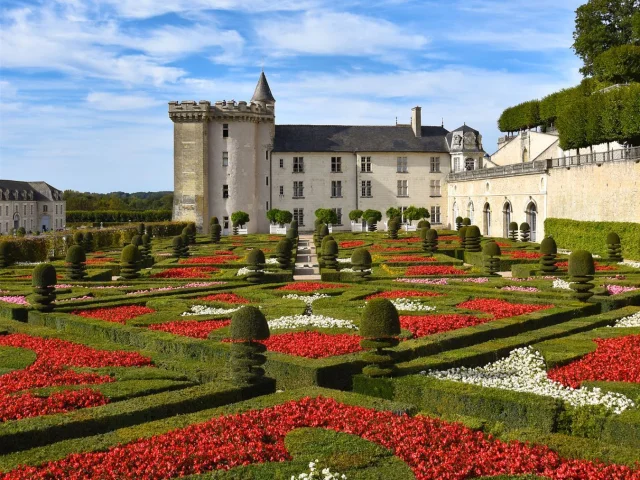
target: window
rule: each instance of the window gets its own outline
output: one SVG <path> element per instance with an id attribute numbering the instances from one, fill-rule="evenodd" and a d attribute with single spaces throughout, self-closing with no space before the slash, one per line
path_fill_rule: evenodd
<path id="1" fill-rule="evenodd" d="M 439 173 L 440 171 L 440 157 L 431 157 L 430 160 L 430 172 L 435 173 Z"/>
<path id="2" fill-rule="evenodd" d="M 269 152 L 267 151 L 265 151 L 265 159 L 268 160 L 269 158 Z"/>
<path id="3" fill-rule="evenodd" d="M 9 205 L 6 205 L 5 212 L 6 216 L 9 216 Z"/>
<path id="4" fill-rule="evenodd" d="M 397 173 L 408 173 L 407 161 L 407 157 L 397 157 Z"/>
<path id="5" fill-rule="evenodd" d="M 269 209 L 269 203 L 267 200 L 266 205 L 266 211 L 270 210 Z"/>
<path id="6" fill-rule="evenodd" d="M 431 223 L 436 224 L 440 224 L 441 222 L 440 206 L 432 206 L 431 209 Z"/>
<path id="7" fill-rule="evenodd" d="M 25 204 L 23 204 L 23 214 L 26 215 L 27 213 L 27 205 Z M 57 214 L 57 211 L 56 212 Z"/>
<path id="8" fill-rule="evenodd" d="M 371 158 L 370 156 L 364 157 L 365 156 L 361 157 L 361 172 L 371 172 Z"/>
<path id="9" fill-rule="evenodd" d="M 279 164 L 280 168 L 284 168 L 284 159 L 280 158 L 282 159 L 279 159 Z"/>
<path id="10" fill-rule="evenodd" d="M 454 172 L 456 172 L 460 171 L 460 159 L 456 157 L 454 160 Z"/>
<path id="11" fill-rule="evenodd" d="M 57 231 L 58 227 L 58 220 L 56 217 L 55 222 L 55 228 Z"/>
<path id="12" fill-rule="evenodd" d="M 14 207 L 14 212 L 17 213 L 18 213 L 19 209 L 19 205 L 17 204 L 15 204 Z"/>
<path id="13" fill-rule="evenodd" d="M 222 133 L 223 138 L 227 138 L 229 135 L 229 128 L 228 124 L 223 124 L 223 135 Z"/>
<path id="14" fill-rule="evenodd" d="M 342 225 L 342 208 L 334 208 L 332 209 L 336 214 L 337 218 L 337 222 L 336 225 Z"/>
<path id="15" fill-rule="evenodd" d="M 223 229 L 228 229 L 229 227 L 229 218 L 228 216 L 224 216 L 223 219 Z"/>
<path id="16" fill-rule="evenodd" d="M 229 163 L 229 155 L 227 151 L 226 151 L 222 153 L 222 165 L 223 167 L 227 167 Z"/>
<path id="17" fill-rule="evenodd" d="M 297 222 L 298 226 L 304 226 L 304 210 L 301 208 L 294 208 L 293 211 L 293 220 Z"/>
<path id="18" fill-rule="evenodd" d="M 407 197 L 408 195 L 408 180 L 398 180 L 397 183 L 397 196 L 400 197 Z"/>
<path id="19" fill-rule="evenodd" d="M 225 198 L 229 198 L 229 188 L 227 184 L 223 185 L 223 190 L 222 197 Z"/>
<path id="20" fill-rule="evenodd" d="M 281 185 L 279 188 L 279 193 L 282 197 L 284 194 L 284 186 Z"/>
<path id="21" fill-rule="evenodd" d="M 268 187 L 269 183 L 269 178 L 267 175 L 266 180 L 266 184 Z"/>
<path id="22" fill-rule="evenodd" d="M 343 182 L 339 181 L 332 181 L 331 184 L 331 197 L 342 197 L 342 191 L 341 187 L 342 187 L 341 183 Z"/>
<path id="23" fill-rule="evenodd" d="M 30 214 L 33 215 L 33 204 L 31 204 L 30 207 Z"/>
<path id="24" fill-rule="evenodd" d="M 467 158 L 465 161 L 465 170 L 470 171 L 475 169 L 475 160 L 472 158 Z"/>
<path id="25" fill-rule="evenodd" d="M 293 198 L 302 198 L 304 193 L 304 190 L 303 181 L 294 181 L 293 184 Z"/>
<path id="26" fill-rule="evenodd" d="M 293 157 L 293 173 L 303 173 L 304 171 L 304 161 L 303 157 Z"/>
<path id="27" fill-rule="evenodd" d="M 48 207 L 47 205 L 43 205 L 43 213 L 47 213 L 48 211 Z"/>
<path id="28" fill-rule="evenodd" d="M 441 196 L 441 189 L 440 180 L 430 180 L 430 196 Z"/>
<path id="29" fill-rule="evenodd" d="M 366 181 L 361 181 L 361 196 L 364 197 L 372 197 L 371 182 L 370 180 Z"/>
<path id="30" fill-rule="evenodd" d="M 341 168 L 341 157 L 331 157 L 331 172 L 334 173 L 339 173 L 342 171 Z"/>

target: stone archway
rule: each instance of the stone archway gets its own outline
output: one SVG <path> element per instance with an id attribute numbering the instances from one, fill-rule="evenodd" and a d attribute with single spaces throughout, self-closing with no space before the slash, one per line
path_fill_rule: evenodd
<path id="1" fill-rule="evenodd" d="M 522 162 L 524 163 L 529 161 L 529 153 L 527 148 L 524 148 L 523 152 L 522 153 Z"/>
<path id="2" fill-rule="evenodd" d="M 525 210 L 527 220 L 526 220 L 529 225 L 531 230 L 530 237 L 530 241 L 534 242 L 536 241 L 537 221 L 537 207 L 534 201 L 532 201 L 527 205 L 526 212 Z"/>
<path id="3" fill-rule="evenodd" d="M 474 223 L 474 205 L 472 201 L 469 201 L 467 208 L 467 216 L 470 220 L 472 226 Z"/>
<path id="4" fill-rule="evenodd" d="M 456 219 L 459 215 L 459 209 L 457 204 L 458 203 L 454 201 L 452 213 L 452 225 L 455 225 Z"/>
<path id="5" fill-rule="evenodd" d="M 484 233 L 482 233 L 486 236 L 491 236 L 491 208 L 489 203 L 488 202 L 484 204 L 483 213 L 483 225 Z"/>
<path id="6" fill-rule="evenodd" d="M 503 238 L 509 238 L 509 225 L 511 221 L 512 215 L 512 211 L 513 211 L 511 203 L 507 200 L 503 206 Z"/>

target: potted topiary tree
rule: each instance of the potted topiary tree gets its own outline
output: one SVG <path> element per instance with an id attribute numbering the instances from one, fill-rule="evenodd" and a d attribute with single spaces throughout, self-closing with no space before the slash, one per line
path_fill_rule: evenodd
<path id="1" fill-rule="evenodd" d="M 272 224 L 276 224 L 277 222 L 276 218 L 279 211 L 278 209 L 271 209 L 266 212 L 266 216 L 270 223 Z"/>
<path id="2" fill-rule="evenodd" d="M 623 261 L 621 243 L 620 237 L 614 232 L 610 232 L 607 236 L 606 240 L 607 244 L 608 260 L 619 263 Z"/>
<path id="3" fill-rule="evenodd" d="M 395 306 L 390 300 L 382 298 L 376 298 L 369 301 L 365 306 L 361 320 L 359 333 L 362 338 L 360 344 L 362 348 L 368 350 L 362 357 L 365 362 L 369 363 L 363 370 L 363 374 L 372 377 L 380 377 L 389 376 L 395 372 L 393 353 L 385 349 L 397 346 L 399 342 L 397 336 L 401 333 L 399 316 Z"/>
<path id="4" fill-rule="evenodd" d="M 262 250 L 258 249 L 253 249 L 248 253 L 247 260 L 249 273 L 247 274 L 245 278 L 248 282 L 253 283 L 260 283 L 264 276 L 264 270 L 266 262 L 265 256 Z"/>
<path id="5" fill-rule="evenodd" d="M 290 223 L 293 219 L 293 215 L 290 211 L 284 210 L 278 210 L 276 214 L 275 219 L 276 223 L 278 223 L 280 227 L 282 227 L 286 224 Z"/>
<path id="6" fill-rule="evenodd" d="M 141 256 L 140 251 L 136 245 L 131 244 L 124 247 L 121 253 L 120 266 L 121 264 L 120 273 L 123 278 L 127 280 L 135 279 L 140 276 L 139 271 L 140 270 Z"/>
<path id="7" fill-rule="evenodd" d="M 372 266 L 372 258 L 368 250 L 364 248 L 358 248 L 353 251 L 351 258 L 351 264 L 354 271 L 355 276 L 362 280 L 368 280 L 368 278 L 371 274 Z"/>
<path id="8" fill-rule="evenodd" d="M 456 228 L 456 230 L 460 230 L 461 227 L 462 229 L 463 223 L 463 217 L 459 216 L 457 216 L 455 220 Z"/>
<path id="9" fill-rule="evenodd" d="M 83 247 L 85 252 L 88 253 L 92 252 L 94 249 L 94 240 L 93 235 L 91 231 L 89 231 L 85 233 L 83 240 Z"/>
<path id="10" fill-rule="evenodd" d="M 518 224 L 515 222 L 510 222 L 509 225 L 509 237 L 513 242 L 517 242 L 518 240 Z"/>
<path id="11" fill-rule="evenodd" d="M 172 247 L 173 251 L 172 256 L 173 257 L 177 259 L 182 257 L 183 251 L 183 246 L 182 237 L 180 236 L 175 236 L 172 240 Z"/>
<path id="12" fill-rule="evenodd" d="M 472 225 L 468 226 L 465 232 L 465 250 L 469 252 L 482 252 L 481 243 L 481 235 L 479 227 Z"/>
<path id="13" fill-rule="evenodd" d="M 81 281 L 85 279 L 86 275 L 86 255 L 84 249 L 78 245 L 72 245 L 67 252 L 65 260 L 67 264 L 68 274 L 68 278 L 72 280 Z"/>
<path id="14" fill-rule="evenodd" d="M 363 211 L 358 209 L 356 209 L 349 212 L 349 218 L 352 224 L 353 223 L 359 223 L 361 220 L 363 215 Z"/>
<path id="15" fill-rule="evenodd" d="M 424 235 L 423 244 L 423 251 L 427 252 L 431 256 L 437 252 L 438 248 L 438 235 L 436 229 L 427 229 Z"/>
<path id="16" fill-rule="evenodd" d="M 51 264 L 45 263 L 41 263 L 36 266 L 32 273 L 32 284 L 34 292 L 34 308 L 42 312 L 50 312 L 54 310 L 56 295 L 55 286 L 57 283 L 57 276 L 55 268 Z"/>
<path id="17" fill-rule="evenodd" d="M 529 242 L 530 238 L 530 227 L 528 223 L 527 222 L 523 222 L 520 226 L 520 237 L 522 242 Z"/>
<path id="18" fill-rule="evenodd" d="M 324 245 L 322 254 L 323 252 L 324 267 L 330 269 L 337 271 L 339 270 L 339 264 L 337 261 L 338 253 L 339 251 L 337 242 L 334 240 L 328 240 Z"/>
<path id="19" fill-rule="evenodd" d="M 382 220 L 382 212 L 372 209 L 364 210 L 363 217 L 367 223 L 368 231 L 372 232 L 376 231 L 377 227 L 377 223 Z"/>
<path id="20" fill-rule="evenodd" d="M 250 220 L 249 214 L 243 211 L 237 211 L 232 213 L 231 217 L 233 228 L 233 235 L 237 235 L 240 228 L 243 228 L 245 224 L 249 222 Z"/>
<path id="21" fill-rule="evenodd" d="M 499 270 L 500 264 L 500 258 L 498 258 L 501 254 L 500 248 L 496 242 L 492 240 L 493 241 L 486 242 L 482 249 L 484 260 L 484 270 L 487 275 L 496 275 Z"/>
<path id="22" fill-rule="evenodd" d="M 571 253 L 569 257 L 568 268 L 568 272 L 571 277 L 572 282 L 569 287 L 574 291 L 574 297 L 580 301 L 585 302 L 594 294 L 591 290 L 595 287 L 591 282 L 593 280 L 595 272 L 595 266 L 593 258 L 590 252 L 583 250 L 578 250 Z"/>
<path id="23" fill-rule="evenodd" d="M 4 268 L 9 267 L 12 263 L 11 246 L 10 242 L 6 241 L 0 241 L 0 268 Z"/>
<path id="24" fill-rule="evenodd" d="M 556 243 L 553 238 L 549 236 L 543 239 L 540 245 L 540 252 L 542 256 L 540 260 L 542 272 L 548 274 L 554 273 L 558 268 L 556 264 L 557 248 Z"/>
<path id="25" fill-rule="evenodd" d="M 232 341 L 230 349 L 230 358 L 231 374 L 234 381 L 243 384 L 252 384 L 257 382 L 264 376 L 265 372 L 261 366 L 267 361 L 264 354 L 266 347 L 259 341 L 268 339 L 270 335 L 269 326 L 263 313 L 257 308 L 253 306 L 244 306 L 231 315 L 230 336 Z"/>
<path id="26" fill-rule="evenodd" d="M 285 239 L 280 240 L 276 246 L 276 254 L 279 265 L 281 269 L 285 270 L 291 268 L 291 255 L 292 245 L 289 239 L 285 238 Z"/>

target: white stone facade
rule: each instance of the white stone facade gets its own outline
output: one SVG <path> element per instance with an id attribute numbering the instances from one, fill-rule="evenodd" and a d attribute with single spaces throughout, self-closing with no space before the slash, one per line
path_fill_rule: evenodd
<path id="1" fill-rule="evenodd" d="M 24 228 L 27 233 L 31 232 L 56 230 L 64 228 L 66 221 L 66 203 L 62 198 L 62 192 L 43 182 L 26 182 L 6 180 L 0 180 L 0 234 L 4 235 L 11 234 L 20 227 Z"/>

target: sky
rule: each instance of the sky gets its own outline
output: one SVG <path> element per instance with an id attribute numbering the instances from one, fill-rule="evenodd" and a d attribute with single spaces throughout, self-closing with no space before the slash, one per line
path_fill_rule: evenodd
<path id="1" fill-rule="evenodd" d="M 504 108 L 578 84 L 580 63 L 571 49 L 575 10 L 584 0 L 344 0 L 340 2 L 320 0 L 54 0 L 30 1 L 2 0 L 0 8 L 0 179 L 44 180 L 58 188 L 92 192 L 173 190 L 173 125 L 167 115 L 169 100 L 250 100 L 262 67 L 276 99 L 276 124 L 321 124 L 390 125 L 409 122 L 411 107 L 421 105 L 423 125 L 441 125 L 452 130 L 465 123 L 482 132 L 485 151 L 494 153 L 499 132 L 495 123 Z"/>

